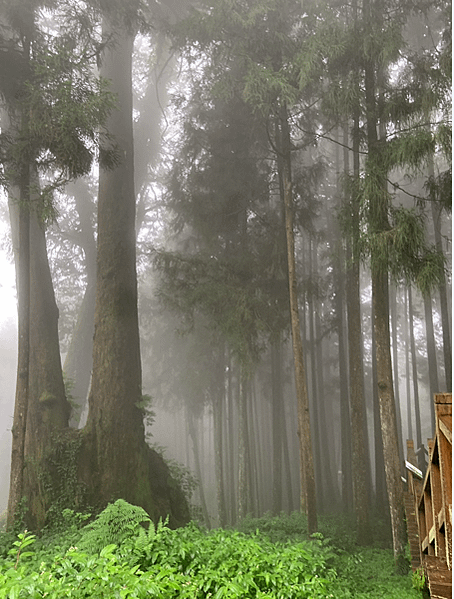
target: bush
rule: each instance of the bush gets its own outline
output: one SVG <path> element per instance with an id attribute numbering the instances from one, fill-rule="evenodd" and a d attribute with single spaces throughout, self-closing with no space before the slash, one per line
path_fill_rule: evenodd
<path id="1" fill-rule="evenodd" d="M 411 577 L 395 576 L 392 551 L 375 548 L 367 548 L 350 551 L 341 550 L 320 534 L 307 538 L 305 518 L 297 515 L 244 520 L 241 530 L 204 530 L 194 523 L 177 530 L 169 529 L 166 522 L 152 523 L 142 509 L 120 500 L 105 509 L 90 525 L 80 528 L 86 517 L 72 512 L 64 514 L 69 526 L 60 536 L 49 535 L 39 539 L 25 532 L 14 538 L 0 563 L 0 599 L 16 599 L 41 597 L 79 599 L 90 597 L 184 599 L 254 599 L 415 599 L 421 596 L 412 586 Z M 325 526 L 338 540 L 346 538 L 346 524 L 335 530 L 335 519 Z"/>

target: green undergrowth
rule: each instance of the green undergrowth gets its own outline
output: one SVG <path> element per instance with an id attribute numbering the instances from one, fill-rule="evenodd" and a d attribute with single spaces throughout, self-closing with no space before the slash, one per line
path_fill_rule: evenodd
<path id="1" fill-rule="evenodd" d="M 333 519 L 320 527 L 327 530 L 308 539 L 304 516 L 296 515 L 244 520 L 240 529 L 219 529 L 207 531 L 192 523 L 178 530 L 169 529 L 166 522 L 152 523 L 144 511 L 119 499 L 109 506 L 93 521 L 87 523 L 87 517 L 67 510 L 64 514 L 65 530 L 48 531 L 39 538 L 27 532 L 0 535 L 0 599 L 41 598 L 154 598 L 201 598 L 320 599 L 331 598 L 342 599 L 359 598 L 420 599 L 422 594 L 412 587 L 411 576 L 395 576 L 392 552 L 385 548 L 357 548 L 349 542 L 348 526 Z"/>

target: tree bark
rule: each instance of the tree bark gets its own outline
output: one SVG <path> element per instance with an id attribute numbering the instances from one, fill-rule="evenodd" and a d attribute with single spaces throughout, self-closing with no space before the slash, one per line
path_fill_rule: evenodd
<path id="1" fill-rule="evenodd" d="M 154 520 L 169 515 L 171 526 L 183 524 L 189 519 L 188 507 L 180 489 L 169 486 L 170 474 L 162 459 L 145 444 L 143 414 L 139 406 L 142 397 L 137 298 L 135 205 L 132 113 L 132 57 L 134 34 L 126 25 L 120 33 L 111 23 L 111 19 L 106 14 L 103 21 L 103 34 L 107 40 L 113 36 L 114 44 L 106 49 L 102 62 L 101 75 L 111 81 L 112 90 L 117 94 L 118 108 L 110 115 L 107 125 L 108 131 L 115 141 L 119 158 L 118 164 L 111 171 L 101 168 L 99 179 L 96 296 L 92 381 L 89 397 L 89 409 L 80 469 L 93 501 L 101 505 L 119 497 L 145 508 Z"/>
<path id="2" fill-rule="evenodd" d="M 440 309 L 441 315 L 443 342 L 443 348 L 446 388 L 447 392 L 452 392 L 452 352 L 451 343 L 450 320 L 447 295 L 446 279 L 445 276 L 439 285 Z M 442 207 L 437 205 L 436 202 L 432 201 L 432 216 L 434 225 L 435 239 L 436 246 L 438 251 L 442 252 L 443 248 L 441 230 L 441 221 Z M 433 164 L 432 166 L 432 174 L 433 172 Z"/>
<path id="3" fill-rule="evenodd" d="M 282 510 L 282 459 L 283 455 L 282 448 L 282 417 L 283 403 L 281 373 L 280 335 L 275 335 L 271 342 L 271 391 L 272 413 L 272 432 L 273 454 L 273 476 L 272 513 L 277 516 Z"/>
<path id="4" fill-rule="evenodd" d="M 217 508 L 218 514 L 219 526 L 224 527 L 227 523 L 224 476 L 224 459 L 225 447 L 223 421 L 224 410 L 223 410 L 225 394 L 224 388 L 225 386 L 224 380 L 225 354 L 223 347 L 219 353 L 215 375 L 212 388 L 214 438 L 216 490 Z"/>
<path id="5" fill-rule="evenodd" d="M 371 543 L 372 537 L 369 512 L 370 506 L 370 460 L 367 427 L 366 405 L 364 390 L 364 376 L 362 346 L 360 275 L 360 262 L 357 248 L 359 233 L 359 206 L 358 199 L 354 192 L 348 199 L 350 208 L 351 234 L 347 239 L 346 257 L 347 269 L 346 277 L 347 281 L 346 299 L 347 303 L 347 332 L 350 400 L 351 410 L 351 439 L 353 498 L 357 530 L 356 533 L 358 545 L 366 545 Z M 354 116 L 352 141 L 353 145 L 353 175 L 355 183 L 359 182 L 359 115 L 357 109 Z M 348 175 L 348 157 L 344 151 L 344 172 Z"/>
<path id="6" fill-rule="evenodd" d="M 414 317 L 412 291 L 411 283 L 408 286 L 408 306 L 410 325 L 410 346 L 412 369 L 413 390 L 414 398 L 415 417 L 416 437 L 416 451 L 418 458 L 418 465 L 423 472 L 425 469 L 425 459 L 423 447 L 422 434 L 421 418 L 419 394 L 416 349 L 414 331 Z"/>
<path id="7" fill-rule="evenodd" d="M 280 127 L 282 156 L 282 170 L 280 174 L 283 182 L 285 223 L 287 246 L 288 276 L 290 304 L 291 326 L 296 388 L 297 395 L 298 429 L 301 469 L 301 504 L 304 505 L 308 521 L 308 530 L 309 534 L 317 532 L 317 513 L 315 479 L 312 448 L 308 393 L 300 326 L 297 287 L 294 234 L 293 225 L 293 196 L 291 174 L 291 147 L 287 111 L 285 105 L 281 107 Z"/>
<path id="8" fill-rule="evenodd" d="M 248 450 L 248 442 L 247 438 L 248 432 L 248 412 L 247 408 L 248 398 L 248 377 L 243 366 L 240 366 L 241 378 L 238 399 L 238 510 L 237 510 L 239 522 L 246 517 L 248 508 L 249 480 L 248 465 L 249 467 Z"/>
<path id="9" fill-rule="evenodd" d="M 7 518 L 7 529 L 11 528 L 19 508 L 23 493 L 24 448 L 25 442 L 29 392 L 29 364 L 30 342 L 30 223 L 29 202 L 27 202 L 28 186 L 26 179 L 27 173 L 23 173 L 23 182 L 20 186 L 20 198 L 18 210 L 18 246 L 15 250 L 18 306 L 18 353 L 17 376 L 15 403 L 12 431 L 12 448 L 9 495 Z M 15 226 L 15 215 L 11 214 L 11 224 L 14 232 Z"/>
<path id="10" fill-rule="evenodd" d="M 433 405 L 434 394 L 440 392 L 438 380 L 438 371 L 434 330 L 432 310 L 432 298 L 430 293 L 423 294 L 426 335 L 426 341 L 428 362 L 429 378 L 430 400 L 431 405 Z M 432 430 L 435 431 L 435 410 L 431 409 L 432 423 Z"/>
<path id="11" fill-rule="evenodd" d="M 394 554 L 397 568 L 401 569 L 404 558 L 407 540 L 405 524 L 404 499 L 401 477 L 401 466 L 399 458 L 398 435 L 394 394 L 390 345 L 388 281 L 388 273 L 377 261 L 377 256 L 371 255 L 372 296 L 376 354 L 377 382 L 384 455 L 387 492 L 390 511 Z M 374 197 L 368 198 L 370 204 L 369 213 L 369 228 L 375 234 L 381 235 L 389 228 L 388 219 L 388 199 L 384 176 L 374 173 L 380 164 L 381 141 L 377 136 L 378 115 L 375 94 L 376 73 L 373 56 L 365 59 L 365 90 L 368 155 L 366 168 L 370 171 L 365 175 L 376 179 L 372 184 L 377 187 Z M 370 0 L 365 0 L 363 7 L 366 26 L 370 26 L 373 18 L 377 18 L 378 6 L 372 13 Z"/>

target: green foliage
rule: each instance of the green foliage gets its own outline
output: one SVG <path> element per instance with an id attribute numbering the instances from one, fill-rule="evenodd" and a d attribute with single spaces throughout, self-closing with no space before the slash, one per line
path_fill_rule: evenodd
<path id="1" fill-rule="evenodd" d="M 96 553 L 102 550 L 102 548 L 109 544 L 120 545 L 127 538 L 137 534 L 139 529 L 143 523 L 151 522 L 150 518 L 143 508 L 132 505 L 122 499 L 118 499 L 113 503 L 109 504 L 96 518 L 93 522 L 87 525 L 82 531 L 82 535 L 78 546 L 90 553 Z"/>
<path id="2" fill-rule="evenodd" d="M 422 592 L 426 587 L 426 581 L 424 572 L 422 568 L 418 569 L 412 573 L 412 584 L 413 588 L 417 590 Z"/>
<path id="3" fill-rule="evenodd" d="M 84 484 L 80 482 L 78 474 L 79 453 L 83 442 L 82 432 L 72 429 L 68 429 L 52 434 L 52 443 L 43 459 L 44 464 L 36 463 L 35 467 L 42 488 L 46 495 L 48 508 L 46 514 L 46 527 L 49 531 L 61 529 L 66 526 L 64 515 L 66 509 L 76 508 L 84 510 L 88 510 L 86 503 L 86 489 Z"/>
<path id="4" fill-rule="evenodd" d="M 349 524 L 334 518 L 322 524 L 337 540 L 335 545 L 318 534 L 307 540 L 305 518 L 298 514 L 262 518 L 243 522 L 246 533 L 235 530 L 204 531 L 193 523 L 179 530 L 172 530 L 162 521 L 155 525 L 149 521 L 148 529 L 141 526 L 141 510 L 123 502 L 118 509 L 112 503 L 101 515 L 104 541 L 96 540 L 95 552 L 83 550 L 82 543 L 88 528 L 82 529 L 82 537 L 69 547 L 53 537 L 37 539 L 25 532 L 14 538 L 0 563 L 0 599 L 17 599 L 37 597 L 66 597 L 72 599 L 114 597 L 122 598 L 199 599 L 211 598 L 278 599 L 418 599 L 421 592 L 412 587 L 412 577 L 395 575 L 392 551 L 375 548 L 354 548 L 347 542 L 348 550 L 341 548 L 347 538 Z M 127 514 L 128 525 L 113 539 L 105 529 L 108 524 L 108 514 L 112 515 L 111 521 L 116 522 L 120 514 Z M 67 518 L 70 528 L 84 521 L 80 514 L 68 513 Z M 33 544 L 34 554 L 28 550 Z"/>
<path id="5" fill-rule="evenodd" d="M 27 529 L 22 533 L 18 533 L 17 540 L 13 542 L 12 548 L 8 551 L 8 555 L 14 558 L 15 562 L 14 568 L 16 571 L 20 560 L 33 555 L 33 551 L 24 551 L 25 548 L 30 546 L 34 544 L 36 539 L 36 535 L 28 533 Z"/>
<path id="6" fill-rule="evenodd" d="M 194 513 L 195 507 L 191 503 L 192 497 L 199 484 L 197 480 L 189 468 L 175 460 L 172 459 L 165 456 L 165 448 L 155 443 L 150 446 L 163 458 L 170 472 L 172 480 L 182 491 L 191 510 Z M 195 518 L 195 514 L 193 513 L 193 517 Z"/>
<path id="7" fill-rule="evenodd" d="M 58 14 L 54 31 L 48 22 L 45 31 L 39 29 L 37 16 L 38 6 L 32 3 L 27 8 L 27 17 L 21 10 L 8 15 L 4 25 L 6 36 L 11 38 L 11 54 L 21 55 L 22 66 L 16 74 L 16 94 L 4 94 L 12 116 L 10 126 L 2 132 L 0 140 L 0 182 L 7 187 L 17 184 L 23 175 L 24 165 L 34 164 L 43 179 L 41 189 L 28 190 L 37 192 L 35 205 L 39 206 L 41 219 L 46 222 L 55 218 L 53 199 L 54 192 L 73 179 L 89 173 L 95 158 L 107 167 L 111 167 L 117 163 L 118 157 L 113 141 L 102 131 L 108 116 L 116 104 L 116 98 L 109 90 L 109 83 L 97 77 L 94 73 L 97 44 L 87 34 L 88 28 L 83 32 L 79 31 L 81 44 L 74 43 L 78 33 L 68 30 L 71 10 L 63 11 Z M 16 36 L 28 22 L 25 38 L 20 39 Z M 58 10 L 54 4 L 51 9 Z"/>

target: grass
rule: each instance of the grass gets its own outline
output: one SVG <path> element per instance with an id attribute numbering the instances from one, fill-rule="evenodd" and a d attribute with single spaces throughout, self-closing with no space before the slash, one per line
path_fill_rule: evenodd
<path id="1" fill-rule="evenodd" d="M 124 503 L 110 505 L 94 522 L 87 524 L 83 516 L 66 511 L 64 531 L 49 531 L 39 539 L 26 532 L 0 535 L 0 599 L 86 597 L 183 599 L 222 598 L 267 599 L 421 599 L 421 592 L 413 588 L 411 575 L 395 575 L 392 551 L 386 545 L 386 535 L 377 536 L 379 546 L 361 548 L 354 545 L 350 522 L 337 518 L 326 518 L 321 522 L 320 533 L 308 539 L 305 518 L 299 514 L 244 520 L 237 529 L 205 531 L 193 523 L 181 529 L 171 530 L 162 522 L 157 525 L 145 520 L 141 511 Z"/>

